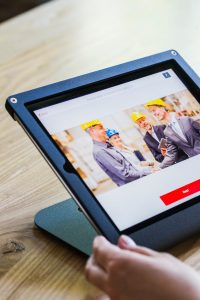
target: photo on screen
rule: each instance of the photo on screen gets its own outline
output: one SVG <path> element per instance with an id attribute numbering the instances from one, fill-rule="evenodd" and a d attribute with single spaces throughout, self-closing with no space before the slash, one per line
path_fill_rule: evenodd
<path id="1" fill-rule="evenodd" d="M 152 99 L 142 104 L 136 105 L 102 117 L 90 119 L 86 122 L 74 127 L 65 129 L 59 132 L 51 133 L 53 139 L 87 185 L 93 192 L 97 196 L 122 186 L 141 179 L 154 173 L 160 172 L 164 169 L 196 155 L 200 154 L 200 105 L 190 92 L 186 89 L 160 98 Z"/>

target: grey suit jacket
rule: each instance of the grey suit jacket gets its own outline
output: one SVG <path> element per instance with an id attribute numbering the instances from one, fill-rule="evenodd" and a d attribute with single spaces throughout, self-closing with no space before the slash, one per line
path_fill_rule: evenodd
<path id="1" fill-rule="evenodd" d="M 105 144 L 100 142 L 94 141 L 93 142 L 93 156 L 95 160 L 102 169 L 112 180 L 114 182 L 119 186 L 123 185 L 127 183 L 135 180 L 146 175 L 150 174 L 151 172 L 150 170 L 142 169 L 138 169 L 131 164 L 122 154 L 122 153 L 108 143 Z"/>
<path id="2" fill-rule="evenodd" d="M 164 131 L 164 133 L 168 141 L 167 152 L 167 154 L 164 159 L 160 166 L 162 168 L 164 168 L 174 164 L 177 160 L 178 150 L 180 149 L 184 151 L 187 155 L 189 157 L 191 157 L 200 154 L 200 123 L 196 121 L 189 117 L 184 116 L 177 118 L 177 119 L 181 129 L 186 139 L 187 140 L 185 140 L 174 131 L 170 125 L 168 125 Z"/>

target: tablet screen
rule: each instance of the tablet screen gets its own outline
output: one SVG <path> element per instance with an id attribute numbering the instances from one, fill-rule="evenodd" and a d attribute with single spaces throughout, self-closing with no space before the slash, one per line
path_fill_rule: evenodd
<path id="1" fill-rule="evenodd" d="M 199 168 L 200 164 L 200 105 L 172 68 L 166 70 L 82 96 L 34 110 L 35 115 L 46 129 L 54 141 L 76 170 L 120 231 L 123 231 L 131 227 L 183 203 L 200 194 Z"/>

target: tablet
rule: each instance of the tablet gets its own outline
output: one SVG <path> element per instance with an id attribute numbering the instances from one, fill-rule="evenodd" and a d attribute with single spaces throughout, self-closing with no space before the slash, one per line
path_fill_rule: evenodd
<path id="1" fill-rule="evenodd" d="M 22 126 L 86 216 L 98 232 L 102 234 L 112 242 L 116 244 L 120 234 L 126 234 L 133 238 L 137 243 L 157 249 L 165 249 L 200 230 L 200 79 L 195 73 L 174 49 L 169 51 L 126 63 L 11 96 L 6 100 L 6 108 L 13 118 Z M 159 146 L 164 139 L 164 146 Z"/>

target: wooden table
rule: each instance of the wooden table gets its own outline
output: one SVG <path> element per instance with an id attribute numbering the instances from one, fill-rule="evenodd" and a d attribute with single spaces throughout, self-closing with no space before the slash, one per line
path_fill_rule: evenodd
<path id="1" fill-rule="evenodd" d="M 42 208 L 70 197 L 18 124 L 11 119 L 4 107 L 5 98 L 12 94 L 120 63 L 173 48 L 179 51 L 196 71 L 200 75 L 200 25 L 199 21 L 200 1 L 172 1 L 97 0 L 60 0 L 51 2 L 6 22 L 0 25 L 0 137 L 0 293 L 0 299 L 91 299 L 100 292 L 86 282 L 83 271 L 86 258 L 76 251 L 34 227 L 33 221 L 35 213 Z M 200 240 L 199 235 L 172 249 L 174 254 L 200 271 Z"/>

